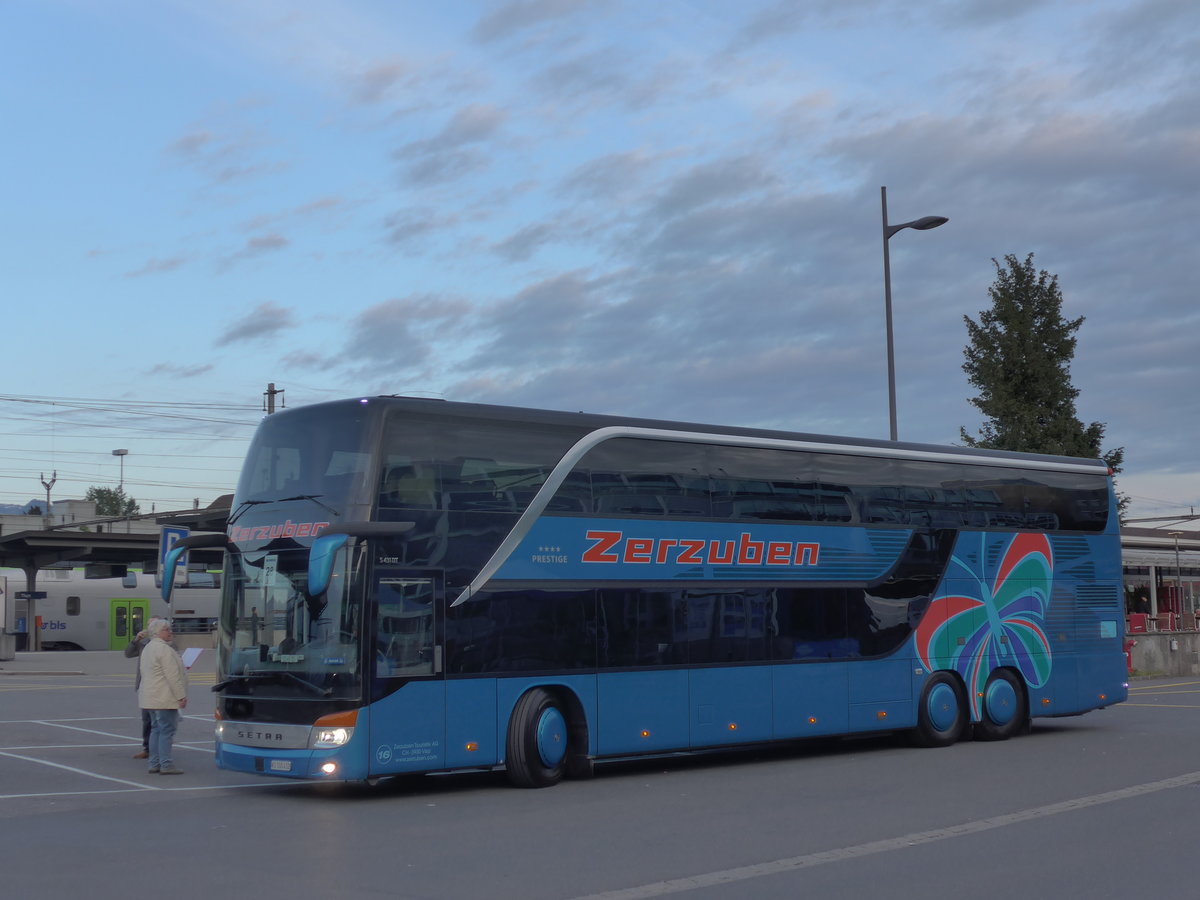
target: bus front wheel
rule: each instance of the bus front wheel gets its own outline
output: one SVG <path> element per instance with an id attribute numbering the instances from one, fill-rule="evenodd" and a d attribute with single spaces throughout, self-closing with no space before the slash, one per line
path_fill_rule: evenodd
<path id="1" fill-rule="evenodd" d="M 1005 740 L 1019 732 L 1027 723 L 1029 718 L 1028 705 L 1022 684 L 1010 670 L 997 668 L 988 679 L 983 691 L 981 719 L 974 727 L 975 740 L 990 741 Z"/>
<path id="2" fill-rule="evenodd" d="M 946 672 L 936 672 L 927 681 L 921 695 L 918 713 L 918 723 L 912 734 L 913 742 L 923 747 L 943 747 L 951 745 L 960 738 L 967 724 L 967 711 L 964 691 L 959 681 L 952 675 Z"/>
<path id="3" fill-rule="evenodd" d="M 569 740 L 567 720 L 555 697 L 545 689 L 535 688 L 523 694 L 515 706 L 510 720 L 506 743 L 506 769 L 510 782 L 519 787 L 548 787 L 561 780 L 566 769 Z"/>

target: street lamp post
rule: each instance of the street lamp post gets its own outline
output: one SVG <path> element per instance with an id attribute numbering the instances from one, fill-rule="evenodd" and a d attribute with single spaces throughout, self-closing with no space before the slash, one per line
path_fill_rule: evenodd
<path id="1" fill-rule="evenodd" d="M 1176 597 L 1174 606 L 1177 608 L 1179 620 L 1179 627 L 1183 628 L 1184 610 L 1184 605 L 1181 572 L 1179 538 L 1183 532 L 1173 531 L 1168 534 L 1174 538 L 1175 563 L 1176 573 Z"/>
<path id="2" fill-rule="evenodd" d="M 889 225 L 887 215 L 886 186 L 881 188 L 883 250 L 885 293 L 885 309 L 889 402 L 890 439 L 894 441 L 898 440 L 893 329 L 889 247 L 888 242 L 893 235 L 906 228 L 917 230 L 928 230 L 946 223 L 949 218 L 938 216 L 926 216 L 919 219 L 895 225 Z"/>
<path id="3" fill-rule="evenodd" d="M 120 477 L 118 489 L 119 492 L 123 492 L 123 473 L 124 457 L 129 453 L 128 449 L 117 449 L 112 451 L 112 455 L 119 457 L 120 461 Z"/>

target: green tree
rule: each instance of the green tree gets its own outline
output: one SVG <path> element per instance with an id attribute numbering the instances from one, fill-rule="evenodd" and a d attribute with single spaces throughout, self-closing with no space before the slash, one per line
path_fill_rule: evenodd
<path id="1" fill-rule="evenodd" d="M 97 515 L 106 516 L 129 516 L 138 514 L 141 510 L 134 498 L 126 496 L 123 488 L 109 488 L 93 486 L 87 490 L 84 499 L 95 502 Z"/>
<path id="2" fill-rule="evenodd" d="M 1077 418 L 1075 402 L 1079 393 L 1070 380 L 1070 367 L 1076 347 L 1076 334 L 1085 317 L 1067 320 L 1062 315 L 1062 297 L 1057 276 L 1034 268 L 1032 252 L 1022 261 L 1010 253 L 1002 264 L 993 258 L 997 276 L 989 291 L 993 306 L 980 314 L 978 322 L 964 315 L 969 338 L 963 368 L 978 395 L 969 400 L 986 417 L 976 437 L 960 428 L 961 437 L 966 446 L 1104 459 L 1115 472 L 1120 472 L 1125 448 L 1102 451 L 1105 423 L 1093 422 L 1086 426 Z"/>

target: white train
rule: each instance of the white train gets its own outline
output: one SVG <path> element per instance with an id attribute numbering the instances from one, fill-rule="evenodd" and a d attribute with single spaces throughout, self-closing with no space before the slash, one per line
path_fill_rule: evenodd
<path id="1" fill-rule="evenodd" d="M 18 650 L 31 649 L 33 628 L 39 629 L 42 650 L 122 650 L 152 616 L 171 618 L 178 635 L 207 633 L 213 630 L 218 613 L 220 574 L 207 572 L 188 572 L 188 584 L 175 586 L 170 606 L 163 601 L 154 575 L 131 571 L 123 578 L 87 579 L 82 568 L 56 568 L 39 570 L 35 590 L 46 595 L 35 600 L 37 622 L 29 622 L 28 601 L 17 596 L 27 591 L 25 574 L 20 569 L 0 568 L 0 587 L 15 605 Z"/>

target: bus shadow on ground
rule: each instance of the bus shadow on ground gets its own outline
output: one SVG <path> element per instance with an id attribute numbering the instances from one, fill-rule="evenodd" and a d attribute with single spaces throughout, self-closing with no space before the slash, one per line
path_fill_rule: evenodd
<path id="1" fill-rule="evenodd" d="M 838 736 L 733 748 L 729 747 L 610 759 L 596 762 L 595 779 L 643 778 L 650 774 L 663 774 L 819 758 L 904 751 L 928 753 L 928 749 L 914 746 L 905 731 L 853 736 Z M 336 782 L 325 784 L 306 783 L 272 793 L 291 797 L 308 797 L 349 802 L 365 802 L 401 798 L 441 797 L 472 792 L 513 789 L 503 768 L 421 774 L 406 774 L 383 777 L 371 782 Z M 1081 728 L 1091 731 L 1106 731 L 1110 727 L 1103 722 L 1087 723 L 1077 720 L 1054 720 L 1038 719 L 1030 731 L 1011 740 L 1051 739 L 1062 734 L 1075 733 Z M 976 743 L 968 735 L 961 743 Z"/>

